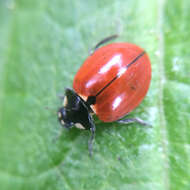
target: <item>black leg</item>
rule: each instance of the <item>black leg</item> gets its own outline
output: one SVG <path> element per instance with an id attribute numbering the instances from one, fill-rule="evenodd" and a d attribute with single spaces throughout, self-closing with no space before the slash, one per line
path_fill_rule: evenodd
<path id="1" fill-rule="evenodd" d="M 126 124 L 134 123 L 138 123 L 145 126 L 151 126 L 151 125 L 142 120 L 138 118 L 131 118 L 127 119 L 120 120 L 116 121 L 119 123 Z"/>
<path id="2" fill-rule="evenodd" d="M 119 36 L 117 34 L 113 34 L 115 35 L 112 35 L 108 37 L 107 37 L 99 42 L 100 43 L 95 44 L 97 45 L 91 49 L 90 54 L 91 55 L 102 45 L 112 40 L 113 40 Z"/>
<path id="3" fill-rule="evenodd" d="M 93 145 L 93 141 L 95 137 L 95 125 L 93 125 L 91 129 L 90 127 L 91 135 L 91 136 L 88 142 L 88 146 L 90 158 L 92 155 Z"/>

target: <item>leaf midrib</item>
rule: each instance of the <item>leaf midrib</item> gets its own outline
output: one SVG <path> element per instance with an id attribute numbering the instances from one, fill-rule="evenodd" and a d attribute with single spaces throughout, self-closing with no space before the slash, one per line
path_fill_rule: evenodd
<path id="1" fill-rule="evenodd" d="M 166 121 L 164 107 L 164 84 L 167 79 L 166 79 L 164 63 L 164 51 L 165 47 L 164 38 L 164 16 L 165 4 L 166 0 L 161 0 L 159 1 L 158 2 L 158 34 L 159 40 L 158 44 L 159 50 L 159 57 L 158 59 L 160 63 L 158 73 L 159 71 L 159 93 L 158 97 L 159 117 L 160 123 L 161 131 L 160 129 L 161 139 L 161 144 L 163 152 L 164 155 L 162 156 L 163 168 L 164 173 L 163 175 L 163 179 L 164 185 L 166 190 L 169 190 L 170 188 L 169 173 L 169 161 L 168 152 L 169 152 L 167 144 L 168 140 L 168 135 Z"/>

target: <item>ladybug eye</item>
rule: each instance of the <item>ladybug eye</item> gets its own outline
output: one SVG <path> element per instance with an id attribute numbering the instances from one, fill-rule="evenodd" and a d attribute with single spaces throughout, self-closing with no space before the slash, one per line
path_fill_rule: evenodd
<path id="1" fill-rule="evenodd" d="M 63 115 L 62 115 L 61 111 L 58 111 L 58 118 L 61 124 L 64 125 L 65 123 L 63 119 Z"/>
<path id="2" fill-rule="evenodd" d="M 58 118 L 60 119 L 62 116 L 61 112 L 58 112 Z"/>
<path id="3" fill-rule="evenodd" d="M 68 99 L 67 96 L 65 96 L 63 102 L 63 106 L 66 107 L 68 103 Z"/>
<path id="4" fill-rule="evenodd" d="M 57 114 L 58 114 L 58 119 L 63 126 L 65 124 L 64 120 L 66 119 L 64 119 L 66 115 L 65 109 L 63 107 L 61 108 L 60 108 Z"/>

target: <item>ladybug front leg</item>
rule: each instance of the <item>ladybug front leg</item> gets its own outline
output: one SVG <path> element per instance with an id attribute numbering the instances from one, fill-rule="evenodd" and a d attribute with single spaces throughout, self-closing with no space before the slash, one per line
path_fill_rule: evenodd
<path id="1" fill-rule="evenodd" d="M 119 36 L 117 34 L 113 34 L 115 35 L 112 35 L 108 37 L 106 37 L 106 38 L 102 40 L 98 43 L 91 49 L 90 54 L 91 55 L 102 45 L 112 40 L 113 40 Z"/>
<path id="2" fill-rule="evenodd" d="M 145 126 L 152 126 L 150 124 L 138 118 L 130 118 L 128 119 L 119 120 L 117 121 L 118 123 L 127 124 L 134 123 L 138 123 Z"/>

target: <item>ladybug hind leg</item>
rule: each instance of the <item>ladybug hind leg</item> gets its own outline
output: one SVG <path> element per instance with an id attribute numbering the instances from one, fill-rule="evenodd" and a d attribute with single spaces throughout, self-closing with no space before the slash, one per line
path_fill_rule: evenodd
<path id="1" fill-rule="evenodd" d="M 99 47 L 108 42 L 117 38 L 118 36 L 118 34 L 114 34 L 114 35 L 109 36 L 105 38 L 96 44 L 90 51 L 90 55 L 92 55 Z"/>
<path id="2" fill-rule="evenodd" d="M 137 123 L 144 126 L 152 126 L 150 124 L 146 122 L 139 118 L 130 118 L 126 119 L 118 120 L 117 122 L 122 124 L 126 124 Z"/>

